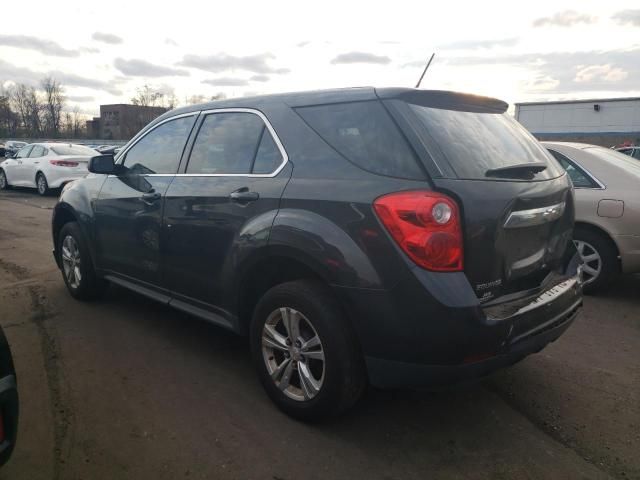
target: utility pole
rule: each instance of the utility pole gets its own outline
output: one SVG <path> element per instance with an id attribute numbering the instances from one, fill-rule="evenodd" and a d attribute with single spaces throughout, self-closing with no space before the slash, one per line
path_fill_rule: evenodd
<path id="1" fill-rule="evenodd" d="M 419 80 L 417 83 L 415 88 L 419 88 L 422 81 L 433 59 L 435 55 L 435 51 L 431 56 L 421 75 Z"/>

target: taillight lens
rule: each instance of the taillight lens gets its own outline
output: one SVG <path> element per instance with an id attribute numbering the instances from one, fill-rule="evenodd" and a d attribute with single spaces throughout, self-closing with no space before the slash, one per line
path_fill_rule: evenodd
<path id="1" fill-rule="evenodd" d="M 374 209 L 385 227 L 406 254 L 417 264 L 425 269 L 437 271 L 461 271 L 463 267 L 463 242 L 460 213 L 457 203 L 449 197 L 441 193 L 428 191 L 407 191 L 385 195 L 375 200 Z"/>
<path id="2" fill-rule="evenodd" d="M 50 160 L 50 164 L 57 166 L 71 167 L 75 167 L 79 165 L 79 163 L 77 162 L 65 160 Z"/>

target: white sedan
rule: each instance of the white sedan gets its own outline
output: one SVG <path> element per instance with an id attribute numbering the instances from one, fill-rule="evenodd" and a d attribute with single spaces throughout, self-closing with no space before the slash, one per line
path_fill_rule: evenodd
<path id="1" fill-rule="evenodd" d="M 0 164 L 0 191 L 15 186 L 36 188 L 40 195 L 47 195 L 51 189 L 60 188 L 66 183 L 85 176 L 88 172 L 87 168 L 89 159 L 99 154 L 94 150 L 81 145 L 57 143 L 37 143 L 24 146 L 13 158 L 8 158 Z"/>

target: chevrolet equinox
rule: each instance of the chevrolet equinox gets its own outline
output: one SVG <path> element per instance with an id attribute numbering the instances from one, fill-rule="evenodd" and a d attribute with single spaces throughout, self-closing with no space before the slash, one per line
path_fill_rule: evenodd
<path id="1" fill-rule="evenodd" d="M 582 304 L 581 265 L 573 243 L 574 200 L 571 182 L 561 167 L 532 136 L 506 113 L 507 104 L 499 100 L 459 93 L 398 88 L 354 88 L 226 100 L 172 110 L 151 122 L 114 157 L 106 155 L 91 158 L 87 177 L 66 185 L 52 216 L 54 256 L 71 296 L 81 300 L 96 299 L 111 282 L 248 337 L 257 373 L 268 395 L 285 413 L 304 420 L 332 416 L 355 404 L 367 384 L 382 388 L 427 388 L 470 381 L 540 350 L 567 330 Z"/>

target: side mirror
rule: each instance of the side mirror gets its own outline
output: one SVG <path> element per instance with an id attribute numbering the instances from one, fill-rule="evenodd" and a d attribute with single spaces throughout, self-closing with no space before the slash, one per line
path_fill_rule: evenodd
<path id="1" fill-rule="evenodd" d="M 92 173 L 101 174 L 113 174 L 116 172 L 116 168 L 113 155 L 99 155 L 90 158 L 88 165 L 88 171 Z"/>

